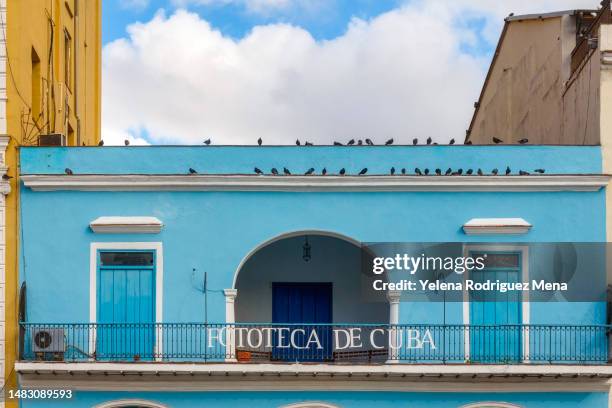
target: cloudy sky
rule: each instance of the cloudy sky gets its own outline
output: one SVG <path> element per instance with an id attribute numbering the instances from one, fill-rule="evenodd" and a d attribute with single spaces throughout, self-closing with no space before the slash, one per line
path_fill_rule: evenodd
<path id="1" fill-rule="evenodd" d="M 579 8 L 596 8 L 598 0 L 192 0 L 104 0 L 103 5 L 103 113 L 102 136 L 106 144 L 122 144 L 126 138 L 134 144 L 200 144 L 209 137 L 216 144 L 254 144 L 260 136 L 266 144 L 294 144 L 296 139 L 320 144 L 369 138 L 379 143 L 393 137 L 397 143 L 409 143 L 415 137 L 445 142 L 452 138 L 462 140 L 505 17 L 511 12 L 517 14 Z"/>

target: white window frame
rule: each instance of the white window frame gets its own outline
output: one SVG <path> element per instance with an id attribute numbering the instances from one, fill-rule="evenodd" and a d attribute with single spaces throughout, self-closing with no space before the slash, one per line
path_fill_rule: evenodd
<path id="1" fill-rule="evenodd" d="M 155 324 L 163 323 L 163 247 L 162 242 L 92 242 L 90 245 L 90 270 L 89 317 L 90 323 L 97 323 L 97 298 L 98 284 L 97 280 L 98 264 L 98 250 L 118 251 L 125 250 L 151 250 L 156 252 L 155 279 Z M 160 354 L 163 349 L 161 329 L 157 329 L 155 335 L 155 354 Z M 96 346 L 96 332 L 94 328 L 90 336 L 89 353 L 91 356 L 95 352 Z M 161 361 L 160 356 L 156 360 Z"/>
<path id="2" fill-rule="evenodd" d="M 528 282 L 529 276 L 529 246 L 523 245 L 508 243 L 510 244 L 464 244 L 463 249 L 463 256 L 466 257 L 472 252 L 488 251 L 493 252 L 517 252 L 521 253 L 521 282 Z M 521 292 L 521 325 L 528 325 L 530 321 L 530 310 L 529 291 Z M 470 325 L 470 301 L 468 292 L 464 287 L 463 294 L 463 325 Z M 470 353 L 471 347 L 469 330 L 464 331 L 464 353 L 466 362 L 470 360 Z M 529 332 L 527 329 L 522 338 L 522 348 L 524 357 L 529 355 Z M 465 279 L 469 279 L 469 269 L 465 273 Z M 529 359 L 523 359 L 522 362 L 527 363 Z"/>

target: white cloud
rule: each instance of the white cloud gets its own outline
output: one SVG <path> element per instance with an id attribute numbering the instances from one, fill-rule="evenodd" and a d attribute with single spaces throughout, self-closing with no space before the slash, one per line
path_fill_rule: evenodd
<path id="1" fill-rule="evenodd" d="M 277 24 L 256 27 L 244 39 L 236 40 L 222 35 L 196 14 L 180 10 L 169 17 L 159 12 L 150 22 L 129 26 L 129 37 L 109 44 L 103 50 L 103 138 L 121 145 L 126 137 L 144 138 L 154 143 L 199 143 L 209 137 L 216 144 L 253 144 L 259 136 L 268 144 L 293 144 L 296 139 L 325 143 L 353 138 L 371 138 L 380 142 L 392 137 L 407 144 L 415 137 L 445 141 L 452 137 L 461 140 L 471 115 L 489 60 L 462 53 L 462 43 L 473 41 L 475 34 L 460 22 L 472 16 L 484 16 L 493 25 L 501 26 L 501 17 L 507 14 L 505 8 L 487 0 L 459 0 L 453 3 L 445 0 L 423 0 L 397 9 L 367 21 L 353 19 L 344 35 L 330 41 L 316 42 L 307 31 L 291 25 Z M 542 9 L 576 7 L 585 1 L 544 0 Z M 534 8 L 533 2 L 514 0 L 506 7 L 517 12 L 527 12 Z M 201 1 L 234 1 L 230 0 L 196 0 Z"/>

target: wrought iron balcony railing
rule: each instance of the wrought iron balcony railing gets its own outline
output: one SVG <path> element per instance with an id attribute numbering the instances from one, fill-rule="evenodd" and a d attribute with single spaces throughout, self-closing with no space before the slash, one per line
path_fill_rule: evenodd
<path id="1" fill-rule="evenodd" d="M 79 323 L 63 324 L 41 323 L 21 323 L 20 356 L 23 361 L 69 361 L 140 362 L 155 361 L 178 362 L 267 362 L 383 363 L 387 362 L 447 364 L 467 363 L 504 364 L 539 363 L 544 364 L 603 364 L 609 362 L 608 345 L 610 326 L 600 325 L 504 325 L 486 326 L 466 325 L 304 324 L 214 324 L 192 323 Z"/>

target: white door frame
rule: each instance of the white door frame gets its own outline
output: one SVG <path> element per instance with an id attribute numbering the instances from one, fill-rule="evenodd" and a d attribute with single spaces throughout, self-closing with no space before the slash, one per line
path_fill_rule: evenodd
<path id="1" fill-rule="evenodd" d="M 156 252 L 155 257 L 156 261 L 155 270 L 155 323 L 163 323 L 163 247 L 162 242 L 92 242 L 90 245 L 90 277 L 89 310 L 89 317 L 90 323 L 97 323 L 97 293 L 98 285 L 97 280 L 98 262 L 97 255 L 99 250 L 121 251 L 122 250 L 152 250 Z M 160 329 L 155 331 L 155 354 L 160 354 L 163 349 L 163 336 Z M 90 335 L 89 354 L 92 356 L 96 348 L 96 333 L 95 328 Z M 156 360 L 162 360 L 159 356 Z"/>
<path id="2" fill-rule="evenodd" d="M 495 252 L 521 252 L 521 282 L 529 282 L 529 245 L 507 243 L 509 244 L 464 244 L 463 249 L 463 256 L 468 257 L 470 252 L 486 251 Z M 525 291 L 521 293 L 521 324 L 528 325 L 530 321 L 530 312 L 529 291 Z M 464 286 L 463 291 L 463 324 L 470 325 L 470 302 L 469 295 Z M 468 329 L 464 333 L 464 353 L 466 361 L 470 360 L 470 334 Z M 527 330 L 522 338 L 523 356 L 529 356 L 529 331 Z M 469 270 L 465 271 L 465 279 L 469 279 Z M 528 359 L 523 359 L 522 362 L 528 362 Z"/>

